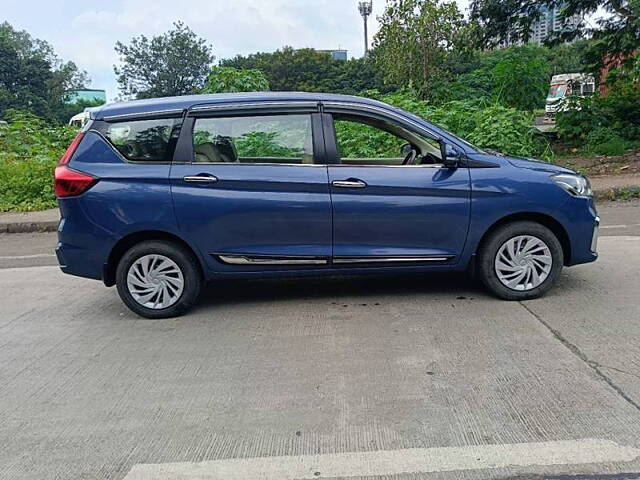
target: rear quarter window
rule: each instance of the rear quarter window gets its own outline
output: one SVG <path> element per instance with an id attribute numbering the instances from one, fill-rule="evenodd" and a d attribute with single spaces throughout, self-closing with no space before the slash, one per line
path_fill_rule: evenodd
<path id="1" fill-rule="evenodd" d="M 178 135 L 181 120 L 176 118 L 162 119 L 127 121 L 107 124 L 104 135 L 113 146 L 128 160 L 144 162 L 170 162 Z"/>

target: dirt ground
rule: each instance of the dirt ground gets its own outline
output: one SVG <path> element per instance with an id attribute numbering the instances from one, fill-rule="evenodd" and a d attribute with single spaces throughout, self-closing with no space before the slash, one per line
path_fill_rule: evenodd
<path id="1" fill-rule="evenodd" d="M 640 173 L 640 152 L 634 152 L 619 156 L 567 157 L 554 159 L 553 163 L 582 172 L 591 176 Z"/>

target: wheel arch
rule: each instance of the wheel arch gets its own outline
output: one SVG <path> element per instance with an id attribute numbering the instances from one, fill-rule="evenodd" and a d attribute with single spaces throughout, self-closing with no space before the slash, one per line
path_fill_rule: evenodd
<path id="1" fill-rule="evenodd" d="M 530 221 L 538 223 L 546 227 L 551 230 L 559 241 L 563 250 L 564 264 L 566 265 L 570 264 L 571 254 L 571 245 L 568 233 L 562 224 L 556 219 L 549 215 L 537 212 L 520 212 L 505 216 L 497 220 L 485 231 L 477 245 L 475 252 L 476 259 L 478 253 L 486 240 L 492 232 L 504 225 L 518 221 Z"/>
<path id="2" fill-rule="evenodd" d="M 201 275 L 204 277 L 203 265 L 199 256 L 194 249 L 185 241 L 178 236 L 169 232 L 157 230 L 145 230 L 131 233 L 120 239 L 112 248 L 106 262 L 103 267 L 103 281 L 106 286 L 110 287 L 115 285 L 116 270 L 119 262 L 125 252 L 135 245 L 143 241 L 156 240 L 166 240 L 177 244 L 183 247 L 191 253 L 197 261 L 199 266 Z"/>

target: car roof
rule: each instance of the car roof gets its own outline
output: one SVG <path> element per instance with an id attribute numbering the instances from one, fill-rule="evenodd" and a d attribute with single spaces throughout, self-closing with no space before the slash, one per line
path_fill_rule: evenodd
<path id="1" fill-rule="evenodd" d="M 107 117 L 116 117 L 126 115 L 146 114 L 158 112 L 189 109 L 197 105 L 231 104 L 241 102 L 274 102 L 316 101 L 320 102 L 334 101 L 374 105 L 388 109 L 393 107 L 378 101 L 360 97 L 346 95 L 299 92 L 251 92 L 247 93 L 233 93 L 198 95 L 191 95 L 172 97 L 167 97 L 138 100 L 108 104 L 98 108 L 92 112 L 93 119 L 101 120 Z"/>

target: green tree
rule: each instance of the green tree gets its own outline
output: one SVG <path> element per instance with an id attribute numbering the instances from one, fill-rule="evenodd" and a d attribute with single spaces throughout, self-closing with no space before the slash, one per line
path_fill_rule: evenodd
<path id="1" fill-rule="evenodd" d="M 457 33 L 464 24 L 463 17 L 455 2 L 443 2 L 439 0 L 390 0 L 380 20 L 380 29 L 375 37 L 374 44 L 378 52 L 378 58 L 386 73 L 389 81 L 418 90 L 425 97 L 432 95 L 431 89 L 435 80 L 443 77 L 444 71 L 442 67 L 448 52 L 453 48 Z"/>
<path id="2" fill-rule="evenodd" d="M 299 91 L 328 92 L 354 94 L 364 90 L 376 89 L 385 92 L 391 90 L 392 86 L 385 85 L 384 76 L 374 59 L 375 51 L 367 59 L 335 60 L 329 54 L 310 49 L 295 50 L 290 47 L 285 47 L 272 53 L 263 52 L 221 60 L 220 67 L 231 67 L 242 70 L 251 69 L 260 70 L 268 80 L 270 88 L 275 91 Z"/>
<path id="3" fill-rule="evenodd" d="M 483 47 L 494 45 L 506 40 L 527 42 L 531 37 L 531 27 L 541 16 L 541 7 L 561 7 L 562 15 L 566 17 L 576 14 L 585 18 L 601 9 L 608 13 L 597 20 L 593 28 L 584 19 L 577 29 L 563 31 L 549 41 L 563 39 L 567 40 L 589 35 L 593 40 L 589 48 L 590 68 L 594 73 L 598 72 L 606 56 L 615 55 L 628 56 L 638 48 L 640 35 L 640 0 L 471 0 L 471 18 L 480 25 L 478 40 L 478 45 Z"/>
<path id="4" fill-rule="evenodd" d="M 117 42 L 114 49 L 120 58 L 120 65 L 113 66 L 121 93 L 124 97 L 144 98 L 190 94 L 202 88 L 215 58 L 205 40 L 199 37 L 187 26 L 180 22 L 176 22 L 173 29 L 162 35 L 149 38 L 143 35 L 133 38 L 128 45 Z"/>
<path id="5" fill-rule="evenodd" d="M 552 71 L 552 67 L 549 61 L 549 49 L 530 44 L 519 46 L 515 46 L 483 53 L 480 59 L 480 67 L 457 78 L 452 89 L 454 97 L 461 100 L 479 98 L 491 99 L 509 107 L 525 110 L 532 110 L 543 106 L 546 96 Z"/>
<path id="6" fill-rule="evenodd" d="M 213 67 L 207 79 L 204 87 L 200 93 L 221 93 L 244 92 L 256 92 L 269 90 L 269 83 L 262 71 L 255 69 L 238 69 L 231 67 Z"/>
<path id="7" fill-rule="evenodd" d="M 86 73 L 79 71 L 74 63 L 61 61 L 47 42 L 33 38 L 25 31 L 15 30 L 8 22 L 0 23 L 0 118 L 4 117 L 4 112 L 10 109 L 21 109 L 45 118 L 53 119 L 59 116 L 60 110 L 64 108 L 66 95 L 69 90 L 81 88 L 88 82 Z"/>

